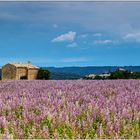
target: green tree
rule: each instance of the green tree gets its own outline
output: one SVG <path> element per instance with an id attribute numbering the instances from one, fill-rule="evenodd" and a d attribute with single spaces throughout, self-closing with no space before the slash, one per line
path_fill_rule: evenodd
<path id="1" fill-rule="evenodd" d="M 105 78 L 98 75 L 96 75 L 94 79 L 97 80 L 101 80 L 105 79 Z"/>
<path id="2" fill-rule="evenodd" d="M 135 72 L 131 73 L 131 78 L 134 79 L 140 79 L 140 72 Z"/>
<path id="3" fill-rule="evenodd" d="M 38 72 L 37 79 L 47 80 L 50 79 L 50 71 L 49 71 L 45 69 L 40 68 Z"/>
<path id="4" fill-rule="evenodd" d="M 114 71 L 116 72 L 112 72 L 109 78 L 112 79 L 130 79 L 131 77 L 131 73 L 128 71 Z"/>

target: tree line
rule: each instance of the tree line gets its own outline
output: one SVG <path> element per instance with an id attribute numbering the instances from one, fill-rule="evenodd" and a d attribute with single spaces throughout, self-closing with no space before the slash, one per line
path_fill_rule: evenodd
<path id="1" fill-rule="evenodd" d="M 106 76 L 108 77 L 104 76 L 96 75 L 94 78 L 90 77 L 85 77 L 87 76 L 83 77 L 83 79 L 88 80 L 94 79 L 97 80 L 114 79 L 140 79 L 140 72 L 131 72 L 126 70 L 124 71 L 120 71 L 116 70 L 118 71 L 112 72 L 111 71 L 110 76 Z"/>

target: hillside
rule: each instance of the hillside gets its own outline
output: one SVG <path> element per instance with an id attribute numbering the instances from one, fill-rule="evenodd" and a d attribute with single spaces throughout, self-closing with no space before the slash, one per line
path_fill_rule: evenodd
<path id="1" fill-rule="evenodd" d="M 90 66 L 86 67 L 58 67 L 60 68 L 52 67 L 44 67 L 44 68 L 49 70 L 50 71 L 52 75 L 51 79 L 78 79 L 86 75 L 93 74 L 101 74 L 103 73 L 116 71 L 116 69 L 121 68 L 118 66 L 97 66 L 99 67 L 95 66 Z M 124 67 L 120 67 L 129 71 L 136 72 L 140 72 L 140 66 L 124 66 Z"/>

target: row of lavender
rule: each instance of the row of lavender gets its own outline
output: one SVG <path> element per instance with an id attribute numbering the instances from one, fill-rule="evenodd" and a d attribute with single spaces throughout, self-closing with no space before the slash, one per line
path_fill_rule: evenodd
<path id="1" fill-rule="evenodd" d="M 103 81 L 90 81 L 79 80 L 75 81 L 14 81 L 0 82 L 0 138 L 140 138 L 140 81 L 136 80 L 125 80 Z"/>

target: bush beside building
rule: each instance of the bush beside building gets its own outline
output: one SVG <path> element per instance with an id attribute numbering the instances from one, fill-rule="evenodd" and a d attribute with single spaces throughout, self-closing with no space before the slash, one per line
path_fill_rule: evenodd
<path id="1" fill-rule="evenodd" d="M 49 71 L 45 69 L 40 68 L 38 71 L 37 79 L 46 80 L 50 79 L 50 71 Z"/>

